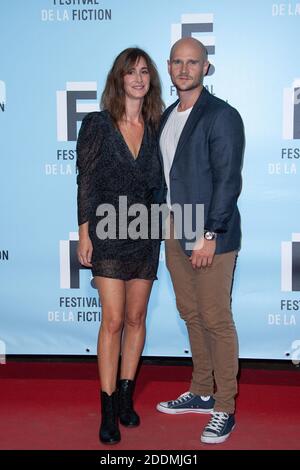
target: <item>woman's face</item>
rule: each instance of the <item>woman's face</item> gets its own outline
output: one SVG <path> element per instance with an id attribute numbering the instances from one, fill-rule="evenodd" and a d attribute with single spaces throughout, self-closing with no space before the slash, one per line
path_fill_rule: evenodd
<path id="1" fill-rule="evenodd" d="M 148 68 L 145 59 L 141 56 L 132 67 L 128 71 L 124 76 L 124 89 L 126 97 L 133 99 L 142 99 L 147 93 L 149 89 L 150 85 L 150 76 Z"/>

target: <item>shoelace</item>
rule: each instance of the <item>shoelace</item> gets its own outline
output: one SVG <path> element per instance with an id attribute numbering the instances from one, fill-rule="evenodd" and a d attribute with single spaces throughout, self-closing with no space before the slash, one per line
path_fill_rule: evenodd
<path id="1" fill-rule="evenodd" d="M 175 400 L 171 401 L 172 405 L 175 405 L 180 404 L 185 402 L 190 398 L 192 397 L 192 393 L 190 392 L 186 392 L 181 395 Z"/>
<path id="2" fill-rule="evenodd" d="M 227 413 L 221 412 L 213 412 L 212 416 L 207 426 L 206 425 L 206 429 L 212 429 L 218 432 L 219 431 L 221 430 L 229 416 Z"/>

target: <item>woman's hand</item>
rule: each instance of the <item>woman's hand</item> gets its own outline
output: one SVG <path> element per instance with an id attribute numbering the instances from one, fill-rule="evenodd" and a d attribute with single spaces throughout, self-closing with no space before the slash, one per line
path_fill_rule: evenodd
<path id="1" fill-rule="evenodd" d="M 88 223 L 84 223 L 86 224 L 81 225 L 79 229 L 79 241 L 77 247 L 77 255 L 79 263 L 86 267 L 92 267 L 91 261 L 92 257 L 93 248 L 92 243 L 88 234 Z"/>
<path id="2" fill-rule="evenodd" d="M 89 237 L 89 236 L 85 237 L 80 237 L 77 248 L 77 253 L 78 259 L 80 263 L 81 264 L 87 267 L 92 267 L 91 261 L 93 249 L 92 243 Z"/>

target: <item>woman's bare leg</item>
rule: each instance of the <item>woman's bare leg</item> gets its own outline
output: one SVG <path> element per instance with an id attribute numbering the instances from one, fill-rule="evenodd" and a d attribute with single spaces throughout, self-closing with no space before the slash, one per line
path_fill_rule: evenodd
<path id="1" fill-rule="evenodd" d="M 153 282 L 153 281 L 138 279 L 135 279 L 125 282 L 126 294 L 126 301 L 124 327 L 122 345 L 122 354 L 120 379 L 126 379 L 133 380 L 135 376 L 136 371 L 144 345 L 145 339 L 145 322 L 148 302 Z"/>
<path id="2" fill-rule="evenodd" d="M 101 385 L 101 389 L 110 395 L 116 390 L 116 384 L 119 360 L 120 352 L 121 336 L 124 323 L 125 305 L 126 292 L 125 289 L 125 281 L 97 276 L 95 276 L 95 283 L 98 290 L 102 306 L 102 316 L 101 325 L 98 338 L 98 350 L 97 348 L 99 374 Z"/>

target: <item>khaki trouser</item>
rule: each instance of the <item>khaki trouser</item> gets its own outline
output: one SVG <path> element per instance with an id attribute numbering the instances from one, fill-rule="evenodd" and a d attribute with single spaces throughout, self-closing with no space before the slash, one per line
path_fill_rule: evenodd
<path id="1" fill-rule="evenodd" d="M 235 403 L 235 398 L 237 391 L 238 355 L 238 344 L 236 331 L 231 310 L 231 290 L 236 257 L 236 252 L 230 252 L 214 256 L 213 262 L 210 267 L 193 269 L 189 258 L 183 251 L 178 240 L 173 238 L 173 223 L 171 223 L 171 238 L 166 241 L 166 261 L 171 277 L 176 297 L 176 303 L 182 319 L 186 322 L 191 348 L 193 364 L 193 373 L 190 391 L 199 395 L 214 395 L 215 401 L 214 410 L 230 413 L 234 413 Z"/>

